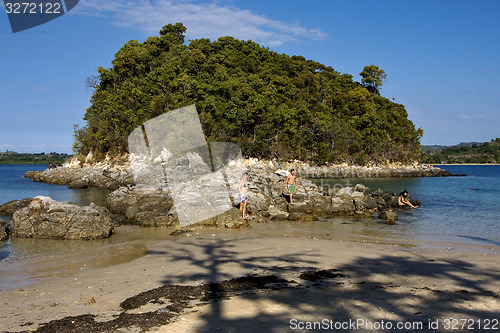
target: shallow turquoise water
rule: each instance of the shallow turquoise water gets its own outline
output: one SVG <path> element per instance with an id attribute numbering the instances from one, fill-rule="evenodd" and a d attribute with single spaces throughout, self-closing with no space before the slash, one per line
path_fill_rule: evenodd
<path id="1" fill-rule="evenodd" d="M 358 183 L 365 185 L 372 189 L 382 188 L 384 190 L 398 193 L 404 189 L 408 190 L 412 198 L 422 201 L 422 206 L 415 210 L 405 210 L 400 212 L 398 224 L 387 230 L 392 234 L 416 240 L 500 246 L 500 165 L 468 165 L 441 166 L 454 174 L 467 174 L 463 177 L 438 177 L 404 178 L 354 179 L 341 180 L 337 179 L 323 180 L 316 181 L 317 184 L 336 186 L 351 186 Z M 384 228 L 365 221 L 366 229 Z"/>
<path id="2" fill-rule="evenodd" d="M 381 188 L 386 191 L 399 192 L 403 189 L 407 189 L 413 199 L 421 200 L 422 205 L 419 209 L 400 212 L 398 225 L 389 229 L 376 221 L 362 220 L 358 223 L 352 223 L 353 232 L 374 231 L 382 231 L 409 239 L 487 245 L 500 245 L 500 165 L 490 165 L 458 166 L 452 165 L 442 167 L 454 174 L 467 174 L 463 177 L 384 178 L 372 179 L 326 179 L 314 181 L 319 184 L 334 186 L 351 186 L 360 183 L 372 189 Z M 37 183 L 23 177 L 27 170 L 44 170 L 46 165 L 0 165 L 0 204 L 11 200 L 45 195 L 59 201 L 68 201 L 87 206 L 91 201 L 104 206 L 109 191 L 96 189 L 78 190 L 69 189 L 65 186 L 41 183 Z M 332 226 L 324 224 L 325 230 L 330 230 Z"/>
<path id="3" fill-rule="evenodd" d="M 318 184 L 334 186 L 351 186 L 360 183 L 372 189 L 381 188 L 387 191 L 399 192 L 406 188 L 413 198 L 422 201 L 422 206 L 415 210 L 400 211 L 397 225 L 388 225 L 376 218 L 338 218 L 306 223 L 283 222 L 255 224 L 249 230 L 220 230 L 231 237 L 282 236 L 334 239 L 346 239 L 363 241 L 380 240 L 398 244 L 423 243 L 431 247 L 428 242 L 438 242 L 448 244 L 452 247 L 462 244 L 498 249 L 500 245 L 500 166 L 448 166 L 443 167 L 455 174 L 468 174 L 466 177 L 380 179 L 317 180 Z M 47 270 L 61 274 L 71 271 L 111 265 L 134 259 L 147 251 L 147 244 L 152 241 L 169 238 L 171 230 L 123 226 L 109 239 L 94 241 L 69 241 L 22 239 L 15 238 L 11 240 L 0 242 L 0 291 L 26 285 L 47 276 Z M 109 191 L 96 189 L 74 190 L 61 186 L 34 182 L 23 177 L 27 170 L 42 170 L 47 166 L 27 165 L 0 165 L 0 204 L 11 200 L 45 195 L 59 201 L 71 201 L 83 206 L 95 202 L 104 206 Z"/>
<path id="4" fill-rule="evenodd" d="M 32 179 L 24 178 L 24 174 L 28 171 L 40 171 L 46 169 L 48 165 L 0 165 L 0 204 L 13 200 L 18 200 L 29 197 L 34 197 L 39 195 L 48 196 L 57 201 L 66 201 L 73 202 L 80 205 L 88 205 L 92 202 L 105 206 L 106 199 L 110 191 L 106 190 L 93 188 L 89 189 L 69 189 L 65 186 L 43 183 L 35 183 Z"/>

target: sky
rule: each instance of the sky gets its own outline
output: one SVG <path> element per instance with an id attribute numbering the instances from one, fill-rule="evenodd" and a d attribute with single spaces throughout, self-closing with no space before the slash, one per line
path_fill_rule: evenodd
<path id="1" fill-rule="evenodd" d="M 77 6 L 65 15 L 29 30 L 13 33 L 2 1 L 0 10 L 0 151 L 35 152 L 72 152 L 74 125 L 85 126 L 83 118 L 93 92 L 86 87 L 86 79 L 97 74 L 98 66 L 109 68 L 116 52 L 129 40 L 145 41 L 149 36 L 156 36 L 165 24 L 181 22 L 187 27 L 186 40 L 205 38 L 212 40 L 225 36 L 254 41 L 279 53 L 302 56 L 332 67 L 339 72 L 350 74 L 358 82 L 364 66 L 375 64 L 385 71 L 387 77 L 381 89 L 381 95 L 405 106 L 411 120 L 425 131 L 421 143 L 425 145 L 451 145 L 463 142 L 485 142 L 500 136 L 500 32 L 497 19 L 500 14 L 500 1 L 494 0 L 299 0 L 229 0 L 207 1 L 143 0 L 80 0 Z"/>

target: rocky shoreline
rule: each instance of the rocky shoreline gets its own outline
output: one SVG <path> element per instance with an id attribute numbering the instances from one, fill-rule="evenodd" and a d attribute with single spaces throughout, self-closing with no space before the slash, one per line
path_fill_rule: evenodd
<path id="1" fill-rule="evenodd" d="M 51 183 L 58 185 L 66 185 L 70 188 L 77 189 L 84 189 L 90 187 L 104 188 L 114 190 L 122 186 L 134 185 L 134 181 L 133 176 L 129 170 L 128 164 L 106 162 L 96 163 L 91 165 L 81 164 L 74 160 L 56 168 L 48 168 L 42 171 L 28 171 L 23 177 L 30 178 L 37 182 Z"/>
<path id="2" fill-rule="evenodd" d="M 114 227 L 123 224 L 131 224 L 146 227 L 172 227 L 177 229 L 176 233 L 181 233 L 201 227 L 230 228 L 242 228 L 250 226 L 249 221 L 264 223 L 276 220 L 283 220 L 307 222 L 342 215 L 381 218 L 389 224 L 395 224 L 397 220 L 397 195 L 378 189 L 369 189 L 359 184 L 353 187 L 335 188 L 323 188 L 312 183 L 308 178 L 313 178 L 380 177 L 386 175 L 399 175 L 399 177 L 422 176 L 449 176 L 448 171 L 424 165 L 375 167 L 335 166 L 314 167 L 301 162 L 283 163 L 253 159 L 245 159 L 240 167 L 248 172 L 248 203 L 247 208 L 250 219 L 243 220 L 239 211 L 239 200 L 233 200 L 233 208 L 220 208 L 225 213 L 192 223 L 188 226 L 182 224 L 177 213 L 171 191 L 166 184 L 158 182 L 154 185 L 134 184 L 134 176 L 127 164 L 100 163 L 90 166 L 81 166 L 76 163 L 70 163 L 58 168 L 26 173 L 25 177 L 31 178 L 35 181 L 67 185 L 71 188 L 84 188 L 92 186 L 115 190 L 108 196 L 107 208 L 94 206 L 80 207 L 42 197 L 15 200 L 0 206 L 0 214 L 14 217 L 11 224 L 11 236 L 24 237 L 65 239 L 93 239 L 112 236 Z M 283 169 L 293 168 L 297 170 L 297 193 L 294 197 L 294 204 L 290 204 L 284 183 Z M 196 194 L 196 190 L 184 193 L 181 202 L 188 201 Z M 92 219 L 102 221 L 103 229 L 90 222 Z M 77 232 L 67 232 L 72 228 L 75 223 Z M 191 167 L 196 169 L 195 161 L 191 161 Z M 80 221 L 75 221 L 75 216 L 81 216 Z M 216 206 L 220 204 L 216 201 L 211 204 Z"/>
<path id="3" fill-rule="evenodd" d="M 355 178 L 390 178 L 413 177 L 440 177 L 453 176 L 450 172 L 431 165 L 414 163 L 409 165 L 395 164 L 390 164 L 383 166 L 359 166 L 344 164 L 314 166 L 301 161 L 287 162 L 280 162 L 273 160 L 260 160 L 256 158 L 250 158 L 245 160 L 246 167 L 264 170 L 268 173 L 273 173 L 277 169 L 295 169 L 298 177 L 315 179 L 326 178 L 336 179 Z M 120 187 L 135 185 L 134 178 L 128 162 L 115 163 L 109 162 L 96 163 L 91 165 L 81 164 L 75 160 L 60 167 L 48 169 L 41 171 L 30 171 L 25 174 L 25 178 L 31 178 L 36 182 L 42 182 L 60 185 L 66 185 L 70 188 L 82 188 L 95 187 L 115 190 Z"/>

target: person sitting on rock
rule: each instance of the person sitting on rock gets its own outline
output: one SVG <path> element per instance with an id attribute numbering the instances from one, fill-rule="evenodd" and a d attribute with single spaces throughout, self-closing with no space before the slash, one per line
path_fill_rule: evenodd
<path id="1" fill-rule="evenodd" d="M 406 190 L 404 190 L 399 194 L 398 199 L 398 207 L 403 207 L 418 208 L 418 206 L 413 205 L 410 201 L 410 197 L 408 191 Z"/>

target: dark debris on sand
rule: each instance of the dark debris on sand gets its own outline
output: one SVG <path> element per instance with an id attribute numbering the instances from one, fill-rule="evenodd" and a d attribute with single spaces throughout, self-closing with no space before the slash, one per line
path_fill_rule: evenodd
<path id="1" fill-rule="evenodd" d="M 39 327 L 35 332 L 44 333 L 54 332 L 63 333 L 112 332 L 120 329 L 132 327 L 137 328 L 144 332 L 152 328 L 167 324 L 185 309 L 191 306 L 191 301 L 198 301 L 202 303 L 207 303 L 258 290 L 271 289 L 281 289 L 291 287 L 292 282 L 273 275 L 266 276 L 246 276 L 214 283 L 204 284 L 198 286 L 180 285 L 165 285 L 139 294 L 123 301 L 120 305 L 125 311 L 111 321 L 96 321 L 96 316 L 88 314 L 77 316 L 73 316 L 51 321 Z M 147 303 L 168 304 L 160 310 L 138 314 L 128 313 L 126 311 L 139 308 Z"/>
<path id="2" fill-rule="evenodd" d="M 327 270 L 314 270 L 302 272 L 299 277 L 304 280 L 314 282 L 322 281 L 322 280 L 330 278 L 334 278 L 345 277 L 345 275 L 341 273 L 339 273 L 339 271 L 335 269 L 331 269 Z"/>

